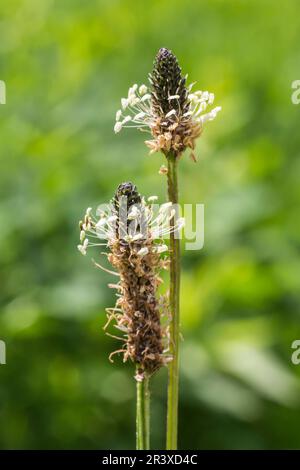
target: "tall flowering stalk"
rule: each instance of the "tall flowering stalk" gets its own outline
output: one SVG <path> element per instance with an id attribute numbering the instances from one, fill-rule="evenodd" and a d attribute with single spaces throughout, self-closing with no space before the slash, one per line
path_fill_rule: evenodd
<path id="1" fill-rule="evenodd" d="M 207 108 L 214 103 L 214 94 L 207 91 L 192 91 L 194 84 L 187 86 L 186 81 L 187 77 L 182 75 L 181 69 L 175 56 L 171 51 L 162 47 L 158 52 L 154 62 L 153 70 L 149 75 L 149 86 L 135 84 L 129 89 L 127 97 L 121 99 L 121 109 L 116 112 L 115 134 L 127 127 L 135 127 L 150 134 L 151 138 L 145 141 L 146 145 L 150 148 L 150 153 L 161 151 L 167 159 L 168 169 L 163 168 L 161 172 L 167 174 L 168 184 L 168 200 L 174 204 L 178 204 L 178 183 L 177 168 L 179 159 L 185 150 L 189 148 L 191 158 L 196 162 L 195 149 L 195 143 L 202 133 L 205 123 L 214 119 L 222 107 L 216 107 L 207 112 Z M 179 338 L 180 316 L 179 312 L 180 294 L 180 244 L 178 235 L 175 229 L 177 214 L 176 212 L 170 222 L 170 288 L 169 302 L 172 319 L 170 327 L 170 352 L 172 359 L 169 365 L 167 426 L 167 449 L 177 449 L 178 407 L 179 367 Z"/>
<path id="2" fill-rule="evenodd" d="M 136 366 L 135 378 L 137 383 L 137 449 L 150 449 L 150 403 L 149 380 L 152 375 L 170 359 L 168 325 L 163 327 L 161 323 L 161 316 L 167 313 L 163 299 L 159 299 L 157 292 L 158 287 L 161 282 L 160 271 L 168 267 L 168 247 L 163 242 L 163 237 L 170 233 L 169 220 L 174 216 L 169 204 L 161 205 L 158 214 L 154 214 L 153 203 L 157 198 L 153 196 L 145 201 L 132 183 L 128 182 L 119 185 L 109 206 L 98 213 L 98 217 L 93 217 L 90 207 L 86 212 L 84 220 L 80 222 L 80 238 L 81 242 L 78 246 L 79 251 L 85 255 L 87 250 L 90 246 L 107 246 L 106 256 L 109 262 L 116 271 L 111 273 L 119 276 L 119 283 L 109 285 L 117 290 L 117 299 L 115 307 L 107 309 L 108 320 L 105 329 L 113 320 L 115 327 L 125 335 L 121 339 L 123 343 L 122 347 L 110 355 L 111 362 L 115 354 L 123 353 L 123 361 L 131 360 Z M 107 270 L 100 264 L 96 262 L 97 267 Z M 180 219 L 179 226 L 184 222 Z M 172 229 L 178 229 L 178 225 Z"/>

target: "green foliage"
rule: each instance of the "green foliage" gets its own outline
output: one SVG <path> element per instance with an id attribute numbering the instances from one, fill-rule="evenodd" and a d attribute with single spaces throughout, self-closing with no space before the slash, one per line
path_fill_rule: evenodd
<path id="1" fill-rule="evenodd" d="M 105 307 L 114 304 L 113 295 L 105 285 L 111 280 L 77 252 L 78 234 L 77 222 L 87 208 L 109 200 L 120 182 L 132 180 L 143 193 L 165 198 L 165 178 L 157 174 L 164 157 L 158 155 L 148 156 L 143 134 L 129 130 L 115 136 L 112 130 L 119 101 L 133 83 L 144 83 L 158 47 L 172 48 L 191 81 L 197 80 L 200 89 L 213 91 L 223 109 L 216 120 L 207 127 L 196 149 L 200 159 L 196 165 L 184 155 L 180 170 L 181 202 L 205 204 L 205 247 L 199 252 L 185 252 L 183 261 L 182 322 L 183 336 L 179 444 L 181 448 L 299 448 L 298 423 L 300 417 L 299 370 L 290 360 L 292 340 L 299 338 L 300 285 L 299 236 L 300 171 L 299 158 L 300 139 L 299 128 L 300 106 L 291 105 L 291 82 L 299 78 L 299 3 L 295 0 L 276 2 L 265 0 L 202 0 L 104 1 L 13 0 L 1 3 L 0 79 L 7 83 L 7 105 L 0 105 L 0 192 L 1 292 L 0 337 L 7 345 L 7 364 L 0 367 L 0 448 L 135 448 L 134 369 L 116 358 L 113 366 L 106 357 L 118 344 L 104 335 Z M 152 424 L 154 446 L 162 448 L 164 436 L 166 369 L 154 379 Z"/>

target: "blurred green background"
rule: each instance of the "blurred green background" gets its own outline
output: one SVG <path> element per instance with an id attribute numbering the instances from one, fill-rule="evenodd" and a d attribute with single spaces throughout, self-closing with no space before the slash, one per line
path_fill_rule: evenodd
<path id="1" fill-rule="evenodd" d="M 202 88 L 216 93 L 216 104 L 224 108 L 215 121 L 207 126 L 197 148 L 198 164 L 183 156 L 180 168 L 181 202 L 205 204 L 205 249 L 183 253 L 181 389 L 179 443 L 180 449 L 299 448 L 300 394 L 300 366 L 291 364 L 291 341 L 300 338 L 299 317 L 300 298 L 299 217 L 300 191 L 299 129 L 300 107 L 291 103 L 291 81 L 299 79 L 300 45 L 299 1 L 259 0 L 157 0 L 147 1 L 125 0 L 11 0 L 0 5 L 0 79 L 7 83 L 7 104 L 0 106 L 0 145 L 1 293 L 0 338 L 7 344 L 7 364 L 0 366 L 0 448 L 85 448 L 135 448 L 135 388 L 132 365 L 109 364 L 108 355 L 118 344 L 104 335 L 105 307 L 114 305 L 113 293 L 106 287 L 111 278 L 93 267 L 89 257 L 83 258 L 77 250 L 79 221 L 86 208 L 109 200 L 118 182 L 133 180 L 144 194 L 165 198 L 165 179 L 157 173 L 164 158 L 158 154 L 149 157 L 142 134 L 128 129 L 115 136 L 112 130 L 119 103 L 131 84 L 145 82 L 157 49 L 163 46 L 174 50 L 185 73 Z M 153 381 L 152 431 L 154 448 L 164 447 L 166 370 L 162 370 Z"/>

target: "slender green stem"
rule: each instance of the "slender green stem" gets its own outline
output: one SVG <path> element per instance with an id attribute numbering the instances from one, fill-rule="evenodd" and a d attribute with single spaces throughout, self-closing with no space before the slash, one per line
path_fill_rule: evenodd
<path id="1" fill-rule="evenodd" d="M 149 383 L 149 379 L 147 376 L 144 380 L 144 405 L 145 425 L 145 448 L 146 450 L 150 450 L 150 394 Z"/>
<path id="2" fill-rule="evenodd" d="M 166 446 L 167 450 L 177 450 L 178 408 L 179 376 L 179 323 L 180 319 L 179 314 L 180 275 L 180 240 L 174 231 L 170 236 L 170 306 L 172 318 L 170 329 L 170 352 L 173 358 L 169 366 L 168 395 L 167 424 L 167 439 Z M 177 205 L 178 201 L 177 158 L 172 154 L 168 154 L 168 199 L 173 203 Z"/>
<path id="3" fill-rule="evenodd" d="M 136 450 L 150 450 L 150 399 L 149 382 L 149 378 L 147 377 L 141 382 L 137 380 L 137 400 L 136 423 Z"/>

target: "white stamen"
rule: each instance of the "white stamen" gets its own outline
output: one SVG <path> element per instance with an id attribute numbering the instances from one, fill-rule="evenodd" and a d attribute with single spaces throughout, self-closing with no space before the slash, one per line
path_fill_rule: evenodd
<path id="1" fill-rule="evenodd" d="M 191 101 L 197 101 L 198 99 L 196 93 L 192 93 L 188 95 L 188 99 Z"/>
<path id="2" fill-rule="evenodd" d="M 113 216 L 108 217 L 107 221 L 110 223 L 116 222 L 115 221 L 119 218 L 115 215 L 111 215 Z"/>
<path id="3" fill-rule="evenodd" d="M 105 217 L 101 217 L 97 223 L 96 224 L 96 228 L 99 228 L 104 226 L 105 224 L 106 226 L 107 220 Z"/>
<path id="4" fill-rule="evenodd" d="M 83 245 L 77 245 L 77 247 L 81 254 L 85 256 L 86 254 L 86 250 Z"/>
<path id="5" fill-rule="evenodd" d="M 221 111 L 222 107 L 220 106 L 217 107 L 212 110 L 213 115 L 214 113 L 216 116 L 218 112 Z"/>
<path id="6" fill-rule="evenodd" d="M 146 94 L 142 97 L 141 101 L 143 102 L 147 100 L 151 99 L 151 94 Z"/>
<path id="7" fill-rule="evenodd" d="M 156 250 L 158 254 L 168 251 L 168 246 L 164 244 L 165 245 L 161 245 L 157 246 Z"/>
<path id="8" fill-rule="evenodd" d="M 139 211 L 136 206 L 133 206 L 128 215 L 128 219 L 131 220 L 133 220 L 137 218 L 139 214 Z"/>
<path id="9" fill-rule="evenodd" d="M 204 123 L 208 121 L 212 121 L 217 115 L 217 114 L 221 109 L 220 105 L 219 107 L 214 108 L 213 110 L 206 114 L 200 117 L 201 122 Z"/>
<path id="10" fill-rule="evenodd" d="M 132 117 L 129 115 L 125 116 L 125 117 L 122 122 L 122 126 L 123 125 L 132 120 Z"/>
<path id="11" fill-rule="evenodd" d="M 173 109 L 171 111 L 167 113 L 165 117 L 167 118 L 177 113 L 176 112 L 176 111 L 177 110 Z"/>
<path id="12" fill-rule="evenodd" d="M 195 116 L 197 116 L 206 110 L 207 106 L 207 103 L 206 102 L 202 102 L 199 107 L 199 108 L 195 114 Z"/>
<path id="13" fill-rule="evenodd" d="M 134 235 L 132 239 L 134 241 L 136 241 L 144 238 L 144 235 L 141 233 L 137 233 L 139 234 Z"/>
<path id="14" fill-rule="evenodd" d="M 157 196 L 151 196 L 147 198 L 148 202 L 153 202 L 159 199 L 158 198 Z"/>
<path id="15" fill-rule="evenodd" d="M 120 122 L 116 122 L 115 126 L 114 127 L 114 131 L 115 133 L 119 133 L 121 131 L 122 127 L 122 123 Z"/>
<path id="16" fill-rule="evenodd" d="M 138 114 L 134 116 L 134 120 L 139 120 L 144 118 L 146 114 L 145 112 L 142 112 L 138 113 Z"/>
<path id="17" fill-rule="evenodd" d="M 122 108 L 123 110 L 127 108 L 128 104 L 128 100 L 126 98 L 122 98 L 121 101 Z"/>
<path id="18" fill-rule="evenodd" d="M 122 113 L 121 109 L 120 111 L 119 109 L 116 113 L 116 121 L 119 121 L 121 117 Z"/>
<path id="19" fill-rule="evenodd" d="M 162 213 L 166 212 L 172 205 L 173 204 L 172 202 L 168 202 L 163 204 L 160 206 L 159 212 Z"/>
<path id="20" fill-rule="evenodd" d="M 130 106 L 134 106 L 140 102 L 140 99 L 138 98 L 133 94 L 131 94 L 128 99 L 128 102 Z"/>
<path id="21" fill-rule="evenodd" d="M 143 84 L 142 84 L 139 89 L 139 94 L 142 96 L 147 93 L 148 87 Z"/>
<path id="22" fill-rule="evenodd" d="M 149 251 L 147 247 L 144 247 L 140 249 L 137 253 L 137 255 L 142 257 L 143 256 L 147 255 Z"/>

